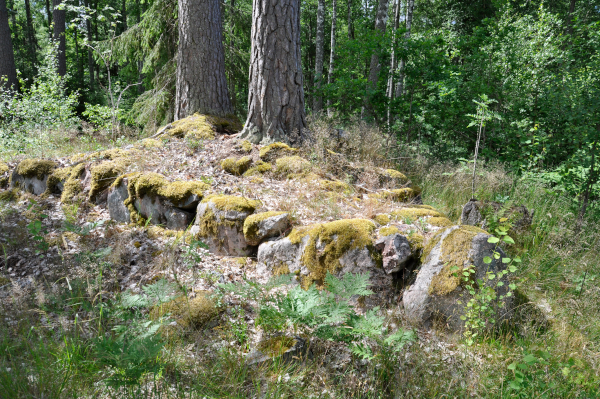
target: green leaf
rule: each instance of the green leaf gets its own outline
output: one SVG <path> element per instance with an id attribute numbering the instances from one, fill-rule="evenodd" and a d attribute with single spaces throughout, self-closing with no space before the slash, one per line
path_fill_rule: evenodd
<path id="1" fill-rule="evenodd" d="M 503 241 L 509 244 L 515 244 L 514 240 L 509 236 L 504 236 L 503 239 Z"/>
<path id="2" fill-rule="evenodd" d="M 483 261 L 485 264 L 489 264 L 492 263 L 492 258 L 488 256 L 485 256 L 483 259 Z"/>
<path id="3" fill-rule="evenodd" d="M 499 242 L 500 240 L 496 237 L 492 236 L 488 238 L 488 242 L 494 244 Z"/>
<path id="4" fill-rule="evenodd" d="M 517 272 L 515 271 L 517 270 L 516 266 L 512 265 L 511 264 L 508 268 L 511 273 Z"/>
<path id="5" fill-rule="evenodd" d="M 509 258 L 505 257 L 507 258 L 502 258 L 502 263 L 505 264 L 510 263 L 511 259 L 512 258 Z"/>

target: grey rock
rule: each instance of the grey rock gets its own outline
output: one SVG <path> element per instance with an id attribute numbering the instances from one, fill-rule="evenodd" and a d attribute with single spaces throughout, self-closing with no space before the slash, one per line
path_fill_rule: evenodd
<path id="1" fill-rule="evenodd" d="M 107 204 L 108 209 L 111 219 L 123 223 L 130 223 L 131 219 L 129 209 L 125 206 L 124 202 L 129 196 L 127 188 L 127 180 L 125 177 L 118 186 L 111 186 L 108 191 Z"/>
<path id="2" fill-rule="evenodd" d="M 266 241 L 259 245 L 257 259 L 259 264 L 266 265 L 268 269 L 272 269 L 277 266 L 286 265 L 291 272 L 294 272 L 300 269 L 300 245 L 292 244 L 288 238 L 282 238 L 284 239 Z"/>
<path id="3" fill-rule="evenodd" d="M 134 206 L 141 216 L 150 220 L 150 224 L 166 226 L 166 228 L 174 230 L 184 230 L 194 221 L 194 214 L 181 209 L 170 206 L 165 199 L 158 196 L 150 196 L 146 195 L 134 201 Z"/>
<path id="4" fill-rule="evenodd" d="M 266 239 L 279 236 L 291 227 L 291 225 L 288 213 L 282 213 L 282 214 L 269 217 L 256 222 L 253 231 L 252 237 L 245 236 L 247 242 L 251 245 L 258 245 Z M 248 218 L 245 222 L 245 231 L 249 221 L 253 218 Z"/>
<path id="5" fill-rule="evenodd" d="M 413 285 L 404 292 L 403 303 L 407 315 L 415 322 L 431 327 L 436 321 L 453 331 L 463 331 L 465 322 L 459 318 L 465 314 L 465 307 L 470 298 L 467 290 L 460 284 L 449 292 L 438 295 L 433 288 L 432 283 L 434 279 L 444 268 L 449 265 L 444 253 L 444 246 L 448 244 L 447 240 L 454 240 L 457 235 L 451 234 L 457 230 L 462 229 L 472 237 L 468 249 L 468 254 L 463 263 L 462 268 L 472 264 L 476 271 L 473 277 L 485 281 L 487 286 L 494 288 L 498 296 L 506 294 L 509 290 L 506 275 L 501 279 L 504 284 L 500 287 L 495 286 L 496 280 L 489 280 L 486 275 L 487 272 L 498 273 L 507 267 L 498 259 L 493 258 L 494 249 L 500 254 L 500 258 L 505 257 L 503 251 L 494 244 L 487 242 L 490 235 L 466 230 L 457 225 L 442 232 L 438 243 L 432 248 L 420 270 Z M 513 297 L 506 297 L 495 306 L 497 321 L 507 321 L 511 316 L 513 301 Z M 492 264 L 486 264 L 483 260 L 487 255 L 493 259 Z"/>
<path id="6" fill-rule="evenodd" d="M 12 174 L 10 187 L 13 188 L 18 187 L 27 192 L 31 193 L 35 195 L 40 195 L 46 191 L 47 185 L 47 180 L 50 175 L 45 175 L 43 179 L 34 176 L 32 177 L 28 177 L 22 176 L 17 172 L 17 168 L 15 168 Z"/>
<path id="7" fill-rule="evenodd" d="M 382 254 L 383 260 L 383 268 L 386 273 L 389 274 L 400 271 L 405 266 L 412 256 L 412 252 L 407 238 L 400 234 L 396 233 L 391 235 L 381 238 L 375 242 L 375 248 Z"/>
<path id="8" fill-rule="evenodd" d="M 480 211 L 480 202 L 475 199 L 471 199 L 468 203 L 464 205 L 462 210 L 461 217 L 461 224 L 476 226 L 480 225 L 483 220 L 483 217 Z"/>

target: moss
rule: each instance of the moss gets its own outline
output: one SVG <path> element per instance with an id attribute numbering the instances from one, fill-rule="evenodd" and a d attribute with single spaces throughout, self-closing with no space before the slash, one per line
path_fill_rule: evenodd
<path id="1" fill-rule="evenodd" d="M 70 171 L 69 176 L 65 181 L 61 197 L 61 202 L 66 203 L 73 203 L 77 201 L 78 197 L 83 191 L 83 184 L 81 178 L 85 171 L 86 165 L 81 163 L 72 167 Z"/>
<path id="2" fill-rule="evenodd" d="M 212 209 L 208 208 L 207 209 L 202 216 L 198 221 L 199 231 L 197 235 L 198 238 L 211 237 L 218 237 L 218 226 L 219 222 L 216 217 Z"/>
<path id="3" fill-rule="evenodd" d="M 185 297 L 180 297 L 173 300 L 154 307 L 150 312 L 150 318 L 156 320 L 169 314 L 176 322 L 179 326 L 185 329 L 190 328 L 200 328 L 207 324 L 210 320 L 214 318 L 219 314 L 219 310 L 214 301 L 210 297 L 208 292 L 198 292 L 195 298 L 189 299 Z"/>
<path id="4" fill-rule="evenodd" d="M 352 190 L 352 186 L 347 183 L 339 181 L 321 180 L 319 180 L 319 183 L 322 188 L 328 190 L 336 192 L 350 193 Z"/>
<path id="5" fill-rule="evenodd" d="M 302 256 L 302 263 L 309 269 L 309 275 L 304 277 L 303 286 L 307 287 L 314 282 L 321 286 L 327 273 L 335 274 L 341 267 L 339 260 L 347 251 L 358 248 L 367 248 L 374 253 L 371 235 L 375 229 L 375 225 L 372 221 L 363 219 L 346 219 L 293 230 L 288 237 L 293 244 L 299 244 L 307 235 L 309 239 Z M 318 250 L 317 245 L 324 246 L 323 250 Z"/>
<path id="6" fill-rule="evenodd" d="M 444 266 L 440 272 L 434 276 L 429 288 L 429 294 L 434 295 L 447 295 L 455 290 L 463 281 L 460 277 L 463 269 L 467 266 L 466 263 L 471 261 L 470 254 L 473 238 L 480 233 L 486 233 L 478 228 L 471 228 L 474 226 L 462 226 L 450 232 L 443 240 L 441 250 L 440 261 L 444 263 Z"/>
<path id="7" fill-rule="evenodd" d="M 275 173 L 290 178 L 296 177 L 304 175 L 309 172 L 312 167 L 310 162 L 298 156 L 285 156 L 287 157 L 277 158 L 276 163 Z"/>
<path id="8" fill-rule="evenodd" d="M 262 353 L 268 356 L 273 357 L 279 356 L 281 355 L 290 349 L 293 348 L 297 341 L 294 338 L 283 335 L 275 337 L 260 342 L 257 346 L 257 349 Z"/>
<path id="9" fill-rule="evenodd" d="M 170 201 L 175 204 L 182 202 L 191 195 L 196 195 L 202 198 L 205 191 L 209 189 L 208 184 L 198 181 L 182 181 L 168 182 L 163 175 L 149 172 L 129 175 L 129 180 L 130 202 L 147 195 L 153 197 L 160 196 Z"/>
<path id="10" fill-rule="evenodd" d="M 291 147 L 286 144 L 280 142 L 276 142 L 268 145 L 260 149 L 259 155 L 262 160 L 267 162 L 271 162 L 278 158 L 285 156 L 291 156 L 297 153 L 299 150 Z"/>
<path id="11" fill-rule="evenodd" d="M 19 194 L 18 189 L 14 189 L 1 191 L 0 194 L 0 201 L 7 202 L 11 202 L 16 200 L 19 198 Z"/>
<path id="12" fill-rule="evenodd" d="M 389 226 L 391 227 L 384 227 L 379 230 L 379 233 L 380 237 L 384 237 L 398 233 L 400 233 L 399 229 L 398 228 L 394 226 Z"/>
<path id="13" fill-rule="evenodd" d="M 10 279 L 7 278 L 3 276 L 0 276 L 0 287 L 1 287 L 10 283 L 11 282 Z"/>
<path id="14" fill-rule="evenodd" d="M 375 194 L 371 196 L 387 199 L 397 202 L 407 202 L 421 194 L 420 190 L 416 190 L 412 188 L 400 188 L 402 189 L 396 189 Z"/>
<path id="15" fill-rule="evenodd" d="M 47 180 L 47 186 L 46 190 L 44 194 L 56 194 L 60 193 L 58 186 L 62 183 L 64 184 L 66 180 L 70 177 L 73 167 L 65 167 L 61 168 L 56 168 L 50 175 Z"/>
<path id="16" fill-rule="evenodd" d="M 234 175 L 239 176 L 245 173 L 249 169 L 252 164 L 252 160 L 249 156 L 245 156 L 237 160 L 234 158 L 228 158 L 221 161 L 221 166 L 223 170 Z"/>
<path id="17" fill-rule="evenodd" d="M 396 219 L 406 221 L 412 223 L 420 217 L 443 217 L 443 215 L 435 210 L 411 207 L 403 208 L 394 211 L 390 214 Z"/>
<path id="18" fill-rule="evenodd" d="M 166 229 L 162 227 L 154 225 L 151 225 L 146 228 L 148 238 L 154 239 L 161 238 L 180 238 L 184 236 L 186 232 L 178 230 L 172 230 Z"/>
<path id="19" fill-rule="evenodd" d="M 416 233 L 412 233 L 414 234 L 410 234 L 407 238 L 411 247 L 412 251 L 415 252 L 423 250 L 424 246 L 424 236 L 420 234 Z"/>
<path id="20" fill-rule="evenodd" d="M 147 149 L 152 149 L 165 147 L 164 146 L 163 142 L 160 141 L 155 139 L 150 138 L 146 138 L 139 143 L 140 146 Z"/>
<path id="21" fill-rule="evenodd" d="M 411 204 L 410 207 L 412 208 L 427 209 L 435 211 L 438 211 L 435 208 L 429 205 L 419 204 Z"/>
<path id="22" fill-rule="evenodd" d="M 452 221 L 450 219 L 443 217 L 431 217 L 427 219 L 426 220 L 427 223 L 433 226 L 440 227 L 449 227 L 453 225 Z"/>
<path id="23" fill-rule="evenodd" d="M 217 209 L 225 211 L 231 210 L 241 212 L 253 213 L 257 208 L 261 206 L 261 202 L 257 200 L 251 200 L 243 197 L 224 195 L 211 195 L 202 200 L 203 203 L 211 202 L 215 205 Z"/>
<path id="24" fill-rule="evenodd" d="M 89 199 L 93 201 L 97 195 L 110 186 L 116 178 L 124 172 L 125 166 L 125 162 L 113 161 L 106 161 L 96 165 L 92 166 L 90 170 L 91 176 Z"/>
<path id="25" fill-rule="evenodd" d="M 272 170 L 272 165 L 261 160 L 260 160 L 255 163 L 255 166 L 247 170 L 243 175 L 246 177 L 261 175 Z"/>
<path id="26" fill-rule="evenodd" d="M 0 161 L 0 175 L 4 174 L 9 172 L 9 168 L 8 165 Z"/>
<path id="27" fill-rule="evenodd" d="M 379 180 L 381 185 L 385 185 L 391 183 L 396 186 L 397 185 L 403 185 L 408 182 L 408 178 L 402 173 L 398 171 L 391 169 L 386 169 L 381 172 Z"/>
<path id="28" fill-rule="evenodd" d="M 247 263 L 247 257 L 238 257 L 233 259 L 235 263 L 239 265 L 241 267 L 245 266 Z"/>
<path id="29" fill-rule="evenodd" d="M 215 138 L 215 133 L 228 131 L 233 132 L 239 131 L 242 127 L 237 117 L 230 115 L 226 117 L 219 117 L 211 115 L 206 115 L 197 113 L 193 115 L 179 120 L 172 123 L 173 128 L 168 131 L 168 136 L 182 138 L 184 137 L 189 138 L 211 140 Z"/>
<path id="30" fill-rule="evenodd" d="M 35 177 L 42 181 L 46 176 L 51 174 L 53 170 L 58 166 L 54 161 L 37 159 L 27 159 L 20 162 L 17 166 L 16 170 L 18 174 L 24 177 L 31 178 Z"/>
<path id="31" fill-rule="evenodd" d="M 251 143 L 247 140 L 243 140 L 241 143 L 241 148 L 243 152 L 249 153 L 251 152 L 253 148 Z"/>
<path id="32" fill-rule="evenodd" d="M 281 215 L 287 212 L 269 211 L 271 212 L 265 212 L 254 214 L 249 216 L 245 219 L 243 229 L 244 237 L 250 242 L 258 240 L 257 234 L 259 230 L 259 224 L 266 219 L 272 217 Z"/>
<path id="33" fill-rule="evenodd" d="M 378 223 L 381 225 L 387 225 L 391 220 L 389 215 L 383 214 L 377 214 L 373 219 Z"/>
<path id="34" fill-rule="evenodd" d="M 282 263 L 282 264 L 273 268 L 272 272 L 274 276 L 278 276 L 290 274 L 290 270 L 287 264 Z"/>

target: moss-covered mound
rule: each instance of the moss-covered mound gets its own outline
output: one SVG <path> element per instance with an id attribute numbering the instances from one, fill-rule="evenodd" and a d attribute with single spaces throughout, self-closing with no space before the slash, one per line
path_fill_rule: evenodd
<path id="1" fill-rule="evenodd" d="M 261 206 L 261 202 L 258 200 L 253 200 L 238 196 L 222 195 L 214 194 L 216 195 L 210 195 L 203 199 L 202 203 L 212 202 L 215 205 L 217 209 L 224 211 L 231 211 L 246 212 L 251 213 Z"/>
<path id="2" fill-rule="evenodd" d="M 259 229 L 262 222 L 269 218 L 281 215 L 286 214 L 286 212 L 276 211 L 271 211 L 269 212 L 264 212 L 251 215 L 246 218 L 244 222 L 243 230 L 244 236 L 247 241 L 253 243 L 263 238 L 258 236 Z"/>
<path id="3" fill-rule="evenodd" d="M 164 145 L 162 141 L 150 138 L 147 138 L 142 140 L 139 144 L 142 148 L 151 149 L 161 148 L 165 146 Z"/>
<path id="4" fill-rule="evenodd" d="M 280 176 L 290 178 L 300 177 L 307 174 L 311 170 L 312 166 L 310 162 L 298 156 L 289 156 L 285 157 L 279 158 L 276 161 L 275 173 Z"/>
<path id="5" fill-rule="evenodd" d="M 0 161 L 0 188 L 5 188 L 8 184 L 9 177 L 8 175 L 9 169 L 8 165 Z"/>
<path id="6" fill-rule="evenodd" d="M 391 216 L 398 220 L 405 221 L 411 223 L 421 217 L 443 217 L 443 215 L 437 211 L 426 208 L 414 207 L 410 207 L 402 208 L 391 212 Z"/>
<path id="7" fill-rule="evenodd" d="M 239 149 L 244 152 L 249 153 L 251 152 L 253 148 L 252 143 L 251 143 L 247 140 L 243 140 L 239 145 Z"/>
<path id="8" fill-rule="evenodd" d="M 189 299 L 185 297 L 180 297 L 173 300 L 154 307 L 150 312 L 150 318 L 156 320 L 162 317 L 169 316 L 175 320 L 178 326 L 184 329 L 195 328 L 201 328 L 214 318 L 219 315 L 219 310 L 214 301 L 210 297 L 208 292 L 198 292 L 195 298 Z"/>
<path id="9" fill-rule="evenodd" d="M 398 171 L 391 169 L 382 170 L 379 174 L 379 182 L 381 186 L 396 187 L 405 185 L 408 181 L 408 178 L 402 173 Z"/>
<path id="10" fill-rule="evenodd" d="M 232 158 L 228 158 L 221 161 L 221 166 L 223 170 L 234 175 L 239 176 L 245 173 L 249 169 L 252 164 L 252 159 L 247 156 L 238 159 Z"/>
<path id="11" fill-rule="evenodd" d="M 269 163 L 260 160 L 256 162 L 254 166 L 249 169 L 244 173 L 244 177 L 250 177 L 263 175 L 263 174 L 271 171 L 273 166 Z"/>
<path id="12" fill-rule="evenodd" d="M 416 197 L 421 194 L 420 189 L 416 188 L 403 188 L 399 189 L 394 189 L 389 191 L 385 191 L 379 194 L 375 194 L 376 197 L 387 199 L 397 202 L 408 202 Z"/>
<path id="13" fill-rule="evenodd" d="M 380 237 L 384 237 L 398 233 L 400 233 L 400 231 L 397 227 L 393 226 L 387 226 L 380 229 L 379 232 Z"/>
<path id="14" fill-rule="evenodd" d="M 450 219 L 443 217 L 431 217 L 427 219 L 426 218 L 426 222 L 433 226 L 438 227 L 449 227 L 453 225 L 452 221 Z"/>
<path id="15" fill-rule="evenodd" d="M 261 148 L 259 155 L 262 160 L 266 162 L 272 162 L 278 158 L 286 156 L 292 156 L 297 154 L 299 150 L 291 147 L 284 143 L 277 142 L 268 145 Z"/>
<path id="16" fill-rule="evenodd" d="M 36 178 L 43 181 L 45 177 L 51 174 L 53 170 L 58 166 L 54 161 L 49 160 L 35 159 L 27 159 L 22 161 L 17 165 L 16 172 L 21 176 L 27 178 Z"/>
<path id="17" fill-rule="evenodd" d="M 378 214 L 374 216 L 373 219 L 374 220 L 381 225 L 387 225 L 391 220 L 390 216 L 386 214 Z"/>
<path id="18" fill-rule="evenodd" d="M 45 194 L 60 194 L 63 188 L 66 181 L 70 176 L 73 169 L 73 166 L 67 167 L 59 168 L 55 169 L 50 175 L 47 180 L 47 186 Z"/>
<path id="19" fill-rule="evenodd" d="M 106 161 L 99 164 L 95 165 L 90 168 L 91 175 L 91 179 L 89 197 L 90 201 L 95 201 L 97 195 L 108 188 L 115 180 L 119 176 L 124 173 L 126 163 L 120 159 L 115 161 Z"/>
<path id="20" fill-rule="evenodd" d="M 296 339 L 285 335 L 281 335 L 260 342 L 257 346 L 257 350 L 266 355 L 271 357 L 275 357 L 280 356 L 287 351 L 293 348 L 296 343 Z"/>
<path id="21" fill-rule="evenodd" d="M 348 193 L 352 192 L 352 186 L 349 184 L 344 182 L 327 180 L 321 179 L 323 180 L 319 180 L 319 183 L 322 188 L 326 190 L 331 191 L 343 193 Z"/>
<path id="22" fill-rule="evenodd" d="M 75 203 L 79 200 L 82 200 L 81 195 L 84 189 L 82 179 L 86 170 L 86 166 L 83 162 L 70 168 L 64 168 L 65 170 L 60 172 L 57 178 L 60 179 L 64 177 L 68 172 L 68 176 L 64 183 L 63 190 L 61 196 L 61 202 L 66 203 Z"/>
<path id="23" fill-rule="evenodd" d="M 179 120 L 172 123 L 172 128 L 168 131 L 167 135 L 173 137 L 182 138 L 186 137 L 189 138 L 210 140 L 214 139 L 216 133 L 235 133 L 243 128 L 237 117 L 230 115 L 226 117 L 219 117 L 211 115 L 205 115 L 197 113 L 193 115 Z"/>
<path id="24" fill-rule="evenodd" d="M 294 229 L 288 237 L 293 244 L 299 244 L 308 236 L 308 242 L 304 250 L 301 261 L 309 269 L 309 274 L 303 281 L 303 285 L 307 288 L 312 282 L 322 285 L 327 272 L 334 274 L 338 272 L 341 267 L 340 258 L 349 251 L 355 249 L 366 248 L 370 251 L 374 251 L 372 235 L 376 227 L 372 221 L 363 219 L 348 219 L 319 224 L 303 228 Z"/>

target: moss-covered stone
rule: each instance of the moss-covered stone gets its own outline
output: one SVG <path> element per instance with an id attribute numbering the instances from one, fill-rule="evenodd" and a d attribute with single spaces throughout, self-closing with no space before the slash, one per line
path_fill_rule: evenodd
<path id="1" fill-rule="evenodd" d="M 411 250 L 415 253 L 416 253 L 423 250 L 424 248 L 424 236 L 418 233 L 412 233 L 414 234 L 409 234 L 407 238 L 411 247 Z"/>
<path id="2" fill-rule="evenodd" d="M 255 163 L 255 166 L 252 167 L 246 171 L 243 175 L 246 177 L 259 176 L 272 170 L 272 165 L 269 163 L 260 160 Z"/>
<path id="3" fill-rule="evenodd" d="M 252 159 L 247 156 L 238 159 L 232 158 L 228 158 L 221 161 L 221 166 L 223 170 L 234 175 L 239 176 L 245 173 L 249 169 L 252 164 Z"/>
<path id="4" fill-rule="evenodd" d="M 394 189 L 389 191 L 385 191 L 372 195 L 372 196 L 385 199 L 391 200 L 397 202 L 408 202 L 416 197 L 422 193 L 419 189 L 407 188 L 402 188 L 400 189 Z"/>
<path id="5" fill-rule="evenodd" d="M 338 181 L 334 181 L 321 179 L 319 182 L 320 185 L 323 189 L 336 192 L 344 193 L 348 193 L 352 192 L 352 186 L 349 184 L 344 182 Z"/>
<path id="6" fill-rule="evenodd" d="M 479 228 L 471 226 L 461 226 L 448 234 L 442 241 L 440 261 L 445 264 L 440 272 L 433 277 L 429 290 L 429 295 L 446 295 L 454 291 L 464 280 L 461 278 L 463 269 L 470 260 L 469 252 L 471 250 L 473 238 L 478 234 L 482 233 L 487 234 L 486 232 Z"/>
<path id="7" fill-rule="evenodd" d="M 242 197 L 226 195 L 210 195 L 202 200 L 202 203 L 210 202 L 214 204 L 217 209 L 224 211 L 232 210 L 233 211 L 252 213 L 261 206 L 261 202 L 258 200 L 253 200 Z"/>
<path id="8" fill-rule="evenodd" d="M 0 191 L 0 201 L 7 202 L 11 202 L 16 200 L 19 198 L 19 194 L 18 189 L 14 188 L 16 189 L 12 189 Z"/>
<path id="9" fill-rule="evenodd" d="M 249 153 L 253 150 L 252 143 L 251 143 L 247 140 L 243 140 L 240 146 L 243 152 Z"/>
<path id="10" fill-rule="evenodd" d="M 288 156 L 286 157 L 278 158 L 276 161 L 275 173 L 280 176 L 284 176 L 290 178 L 301 177 L 307 174 L 311 170 L 312 166 L 310 162 L 298 156 Z"/>
<path id="11" fill-rule="evenodd" d="M 442 214 L 434 210 L 423 208 L 409 207 L 405 207 L 391 212 L 391 216 L 398 220 L 407 221 L 405 222 L 411 223 L 421 217 L 443 217 Z"/>
<path id="12" fill-rule="evenodd" d="M 205 291 L 196 293 L 196 297 L 189 299 L 185 297 L 179 297 L 170 301 L 154 307 L 150 312 L 150 318 L 154 320 L 170 315 L 180 327 L 184 329 L 195 328 L 200 328 L 206 325 L 209 321 L 218 316 L 219 310 L 214 300 L 210 296 L 209 292 Z"/>
<path id="13" fill-rule="evenodd" d="M 164 147 L 164 143 L 162 141 L 150 138 L 147 138 L 142 140 L 139 144 L 142 147 L 148 149 L 153 149 L 160 148 Z"/>
<path id="14" fill-rule="evenodd" d="M 400 233 L 399 229 L 397 227 L 393 226 L 388 226 L 390 227 L 384 227 L 379 230 L 379 235 L 382 237 L 384 237 L 398 233 Z"/>
<path id="15" fill-rule="evenodd" d="M 437 227 L 449 227 L 453 225 L 452 221 L 450 219 L 443 217 L 431 217 L 427 219 L 426 218 L 426 222 L 431 225 Z"/>
<path id="16" fill-rule="evenodd" d="M 53 171 L 48 178 L 46 192 L 43 194 L 59 194 L 63 191 L 61 185 L 64 186 L 64 184 L 69 177 L 74 167 L 68 167 L 58 168 Z"/>
<path id="17" fill-rule="evenodd" d="M 61 202 L 66 203 L 74 203 L 79 200 L 84 188 L 83 186 L 82 177 L 85 174 L 86 166 L 83 162 L 72 167 L 69 172 L 69 176 L 64 183 L 63 190 L 61 196 Z"/>
<path id="18" fill-rule="evenodd" d="M 249 215 L 244 222 L 243 231 L 245 239 L 249 242 L 252 243 L 262 239 L 262 237 L 258 237 L 258 233 L 260 228 L 260 223 L 269 218 L 281 215 L 286 214 L 286 212 L 274 211 L 270 211 Z"/>
<path id="19" fill-rule="evenodd" d="M 91 177 L 89 197 L 89 201 L 95 201 L 97 195 L 108 188 L 113 183 L 116 178 L 124 173 L 125 169 L 125 163 L 117 161 L 106 161 L 99 164 L 95 165 L 90 168 Z"/>
<path id="20" fill-rule="evenodd" d="M 391 169 L 387 169 L 379 172 L 379 177 L 380 185 L 385 186 L 390 186 L 395 187 L 404 185 L 408 182 L 408 178 L 402 173 L 398 171 Z"/>
<path id="21" fill-rule="evenodd" d="M 390 216 L 385 214 L 377 214 L 373 219 L 378 223 L 381 225 L 387 225 L 391 220 Z"/>
<path id="22" fill-rule="evenodd" d="M 166 178 L 162 175 L 157 173 L 147 172 L 149 173 L 141 173 L 130 175 L 129 180 L 130 200 L 140 198 L 147 195 L 153 197 L 160 196 L 170 201 L 174 204 L 178 204 L 191 195 L 196 195 L 201 198 L 209 187 L 207 184 L 199 181 L 182 181 L 168 182 Z"/>
<path id="23" fill-rule="evenodd" d="M 262 160 L 266 162 L 272 162 L 278 158 L 285 156 L 292 156 L 298 153 L 299 150 L 291 147 L 284 143 L 276 142 L 263 147 L 260 150 L 259 155 Z"/>
<path id="24" fill-rule="evenodd" d="M 308 241 L 304 249 L 301 260 L 304 265 L 309 270 L 309 274 L 305 277 L 302 283 L 306 288 L 314 282 L 321 286 L 327 273 L 336 274 L 341 267 L 340 258 L 348 251 L 359 248 L 367 248 L 370 252 L 375 253 L 372 239 L 372 235 L 376 227 L 372 221 L 363 219 L 346 219 L 293 230 L 288 237 L 292 244 L 299 244 L 308 236 Z"/>
<path id="25" fill-rule="evenodd" d="M 53 170 L 58 166 L 54 161 L 49 160 L 35 159 L 27 159 L 22 161 L 17 165 L 16 172 L 21 176 L 27 178 L 32 178 L 34 177 L 40 180 L 44 180 L 45 177 L 51 174 Z"/>
<path id="26" fill-rule="evenodd" d="M 9 180 L 9 176 L 8 175 L 9 169 L 8 165 L 0 161 L 0 188 L 5 188 L 8 184 Z"/>

